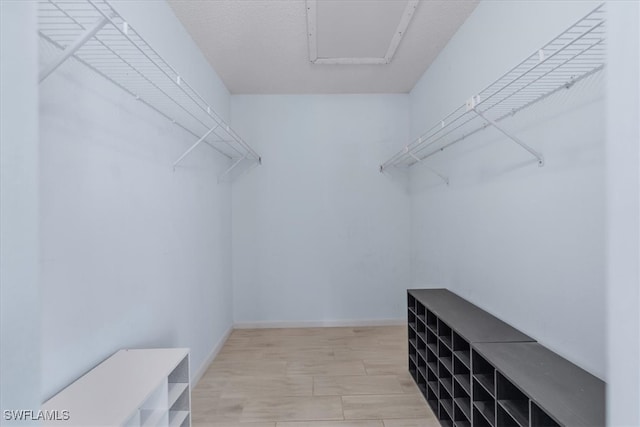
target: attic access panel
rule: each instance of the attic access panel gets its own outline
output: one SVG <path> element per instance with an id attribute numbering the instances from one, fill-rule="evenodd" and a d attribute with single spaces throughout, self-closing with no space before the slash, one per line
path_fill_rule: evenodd
<path id="1" fill-rule="evenodd" d="M 376 65 L 390 63 L 410 23 L 419 0 L 400 1 L 396 0 L 384 0 L 366 1 L 360 0 L 328 1 L 306 0 L 307 26 L 307 33 L 310 61 L 315 64 Z"/>

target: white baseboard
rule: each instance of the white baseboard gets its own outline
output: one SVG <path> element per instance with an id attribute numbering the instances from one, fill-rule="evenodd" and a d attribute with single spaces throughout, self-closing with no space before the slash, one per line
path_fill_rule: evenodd
<path id="1" fill-rule="evenodd" d="M 226 331 L 218 342 L 214 347 L 209 355 L 198 369 L 192 379 L 191 384 L 191 389 L 195 388 L 197 384 L 204 375 L 206 371 L 220 351 L 223 347 L 234 328 L 232 324 Z"/>
<path id="2" fill-rule="evenodd" d="M 389 326 L 402 325 L 406 324 L 406 319 L 401 318 L 395 319 L 377 319 L 355 320 L 340 320 L 318 321 L 269 321 L 247 322 L 236 322 L 233 329 L 249 329 L 272 328 L 294 328 L 317 327 L 354 327 L 377 326 Z"/>

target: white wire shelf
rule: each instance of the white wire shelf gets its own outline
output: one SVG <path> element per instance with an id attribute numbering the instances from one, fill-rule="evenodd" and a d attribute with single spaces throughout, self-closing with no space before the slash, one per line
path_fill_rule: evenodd
<path id="1" fill-rule="evenodd" d="M 115 84 L 195 137 L 194 144 L 174 162 L 174 168 L 201 143 L 205 143 L 233 161 L 232 165 L 223 175 L 227 175 L 241 162 L 246 160 L 261 164 L 261 158 L 225 121 L 220 118 L 202 96 L 182 78 L 179 72 L 170 65 L 116 12 L 106 0 L 40 0 L 38 10 L 39 35 L 59 50 L 58 56 L 40 71 L 40 82 L 44 81 L 61 64 L 71 56 Z"/>
<path id="2" fill-rule="evenodd" d="M 380 173 L 391 167 L 410 167 L 489 126 L 493 126 L 534 156 L 541 167 L 544 163 L 543 156 L 503 128 L 498 123 L 504 119 L 561 90 L 569 88 L 579 81 L 603 69 L 606 61 L 605 42 L 605 12 L 602 4 L 547 44 L 506 73 L 435 124 L 419 137 L 414 140 L 380 166 Z M 447 183 L 447 178 L 439 175 Z"/>

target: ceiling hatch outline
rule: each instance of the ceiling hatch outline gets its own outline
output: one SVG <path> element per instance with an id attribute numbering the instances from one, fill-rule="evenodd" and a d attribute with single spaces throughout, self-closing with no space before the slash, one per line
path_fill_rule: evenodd
<path id="1" fill-rule="evenodd" d="M 317 46 L 317 0 L 306 0 L 307 28 L 307 33 L 309 53 L 309 59 L 311 63 L 321 65 L 384 65 L 390 63 L 405 34 L 420 0 L 409 0 L 403 12 L 399 23 L 387 49 L 384 57 L 318 57 Z"/>

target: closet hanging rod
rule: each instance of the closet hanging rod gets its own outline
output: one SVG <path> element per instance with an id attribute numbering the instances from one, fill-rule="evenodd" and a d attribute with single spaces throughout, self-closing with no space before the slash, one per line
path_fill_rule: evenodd
<path id="1" fill-rule="evenodd" d="M 205 143 L 233 161 L 246 159 L 261 165 L 261 156 L 229 126 L 194 88 L 114 10 L 107 0 L 88 0 L 78 1 L 40 0 L 38 14 L 39 32 L 43 40 L 60 50 L 55 61 L 51 61 L 41 73 L 42 81 L 68 58 L 72 57 L 99 74 L 192 135 L 199 141 L 195 146 Z M 177 161 L 183 160 L 193 150 L 193 145 Z"/>
<path id="2" fill-rule="evenodd" d="M 497 124 L 502 120 L 563 89 L 568 89 L 581 80 L 602 70 L 605 64 L 604 31 L 604 8 L 601 4 L 562 33 L 472 97 L 465 103 L 436 123 L 424 133 L 379 166 L 381 172 L 390 167 L 397 166 L 409 167 L 482 130 L 489 126 L 493 126 L 537 158 L 539 166 L 544 163 L 543 155 Z"/>

